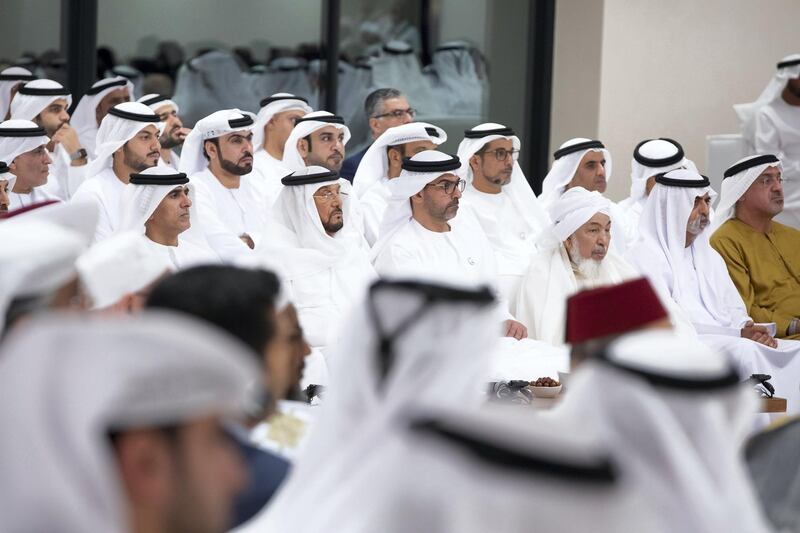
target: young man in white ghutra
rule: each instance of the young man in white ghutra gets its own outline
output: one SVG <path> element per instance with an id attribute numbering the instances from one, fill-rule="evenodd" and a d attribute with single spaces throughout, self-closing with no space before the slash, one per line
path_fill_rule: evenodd
<path id="1" fill-rule="evenodd" d="M 36 76 L 28 70 L 22 67 L 14 66 L 0 71 L 0 123 L 9 116 L 10 104 L 17 90 L 25 83 L 35 80 Z"/>
<path id="2" fill-rule="evenodd" d="M 466 183 L 455 172 L 461 168 L 460 158 L 429 149 L 403 161 L 401 175 L 388 184 L 392 194 L 383 221 L 380 237 L 371 251 L 376 271 L 383 277 L 403 277 L 446 282 L 453 279 L 468 286 L 487 285 L 496 289 L 498 282 L 497 264 L 492 248 L 479 226 L 470 216 L 454 220 L 459 209 L 459 201 Z M 527 337 L 527 329 L 509 313 L 507 303 L 501 302 L 502 313 L 505 319 L 502 334 L 519 339 Z"/>
<path id="3" fill-rule="evenodd" d="M 11 104 L 11 119 L 31 120 L 44 129 L 50 140 L 47 146 L 48 153 L 51 160 L 49 180 L 45 186 L 45 191 L 61 200 L 69 200 L 84 179 L 88 160 L 87 151 L 81 147 L 77 132 L 69 123 L 70 117 L 68 110 L 72 102 L 71 93 L 59 83 L 52 80 L 42 79 L 29 82 L 18 91 Z"/>
<path id="4" fill-rule="evenodd" d="M 783 164 L 784 193 L 785 197 L 784 210 L 775 218 L 779 222 L 800 230 L 800 54 L 794 54 L 783 58 L 777 65 L 777 71 L 756 101 L 751 103 L 734 105 L 734 108 L 742 123 L 742 132 L 749 154 L 776 154 Z"/>
<path id="5" fill-rule="evenodd" d="M 575 187 L 566 191 L 549 209 L 553 224 L 542 234 L 539 244 L 539 250 L 533 258 L 521 285 L 518 297 L 517 316 L 528 329 L 531 337 L 558 346 L 563 345 L 565 337 L 565 308 L 567 298 L 580 290 L 619 283 L 639 276 L 634 268 L 610 249 L 611 239 L 617 235 L 616 224 L 611 211 L 611 202 L 596 191 L 590 192 L 581 187 Z"/>
<path id="6" fill-rule="evenodd" d="M 676 141 L 666 138 L 642 140 L 634 149 L 631 164 L 631 179 L 630 196 L 617 205 L 625 212 L 632 227 L 638 229 L 639 220 L 647 198 L 655 184 L 655 175 L 681 168 L 696 170 L 694 163 L 685 156 L 682 146 Z"/>
<path id="7" fill-rule="evenodd" d="M 203 230 L 210 245 L 226 262 L 249 253 L 261 242 L 261 232 L 265 224 L 266 208 L 262 194 L 253 182 L 257 177 L 252 174 L 253 164 L 252 128 L 254 123 L 254 114 L 236 109 L 228 109 L 215 112 L 199 121 L 184 142 L 179 169 L 189 177 L 197 190 L 198 211 L 203 220 Z"/>
<path id="8" fill-rule="evenodd" d="M 266 228 L 272 239 L 263 254 L 278 264 L 290 297 L 296 307 L 300 323 L 310 344 L 321 349 L 335 343 L 344 314 L 353 301 L 362 298 L 368 286 L 377 276 L 370 262 L 366 243 L 359 229 L 353 224 L 350 200 L 350 184 L 336 173 L 322 167 L 310 166 L 281 179 L 284 186 L 273 207 L 274 223 Z"/>
<path id="9" fill-rule="evenodd" d="M 656 183 L 646 203 L 640 226 L 641 240 L 629 251 L 628 258 L 649 277 L 660 293 L 670 295 L 695 328 L 701 341 L 729 355 L 743 380 L 754 373 L 770 374 L 778 396 L 787 397 L 787 412 L 800 412 L 800 341 L 774 339 L 767 324 L 755 324 L 748 314 L 744 303 L 729 275 L 724 260 L 710 245 L 708 232 L 710 206 L 716 195 L 707 178 L 692 170 L 680 169 L 656 176 Z"/>
<path id="10" fill-rule="evenodd" d="M 122 209 L 120 231 L 125 232 L 132 231 L 145 236 L 149 245 L 161 256 L 167 260 L 174 271 L 201 264 L 212 264 L 220 262 L 220 257 L 210 247 L 201 228 L 200 219 L 196 205 L 196 195 L 193 186 L 185 174 L 176 172 L 165 166 L 156 166 L 131 175 L 129 185 L 125 188 L 121 200 Z"/>
<path id="11" fill-rule="evenodd" d="M 313 111 L 305 98 L 287 93 L 276 93 L 260 101 L 261 108 L 256 116 L 253 128 L 253 140 L 254 154 L 253 172 L 258 175 L 257 185 L 263 188 L 267 204 L 272 205 L 282 189 L 280 179 L 290 172 L 283 167 L 284 147 L 287 140 L 296 124 L 296 120 Z"/>
<path id="12" fill-rule="evenodd" d="M 149 94 L 142 97 L 137 101 L 146 105 L 157 114 L 164 124 L 163 132 L 159 140 L 161 147 L 161 158 L 158 165 L 167 166 L 175 170 L 178 169 L 180 158 L 175 152 L 175 148 L 182 145 L 191 129 L 185 128 L 179 116 L 179 107 L 174 101 L 166 96 L 157 94 Z"/>
<path id="13" fill-rule="evenodd" d="M 157 164 L 160 157 L 160 144 L 158 139 L 163 129 L 163 124 L 158 116 L 149 108 L 143 104 L 134 102 L 125 102 L 110 109 L 103 121 L 97 134 L 96 157 L 87 167 L 85 180 L 80 186 L 72 198 L 76 199 L 96 201 L 100 209 L 100 218 L 96 230 L 95 241 L 103 240 L 119 229 L 121 205 L 119 201 L 132 174 L 140 172 Z"/>
<path id="14" fill-rule="evenodd" d="M 549 218 L 531 189 L 517 161 L 520 149 L 520 141 L 512 129 L 496 123 L 484 123 L 464 132 L 464 137 L 459 146 L 458 155 L 463 163 L 462 174 L 468 183 L 462 198 L 462 209 L 476 218 L 493 248 L 497 260 L 499 276 L 499 290 L 509 304 L 511 313 L 516 314 L 517 294 L 524 275 L 537 248 L 536 242 L 542 231 L 551 224 Z"/>
<path id="15" fill-rule="evenodd" d="M 543 208 L 548 211 L 555 202 L 568 190 L 575 187 L 581 187 L 589 191 L 596 191 L 604 196 L 612 171 L 612 157 L 601 141 L 582 138 L 574 138 L 565 142 L 553 153 L 554 161 L 542 184 L 542 192 L 539 198 Z M 636 239 L 635 227 L 632 227 L 625 212 L 612 202 L 609 208 L 613 213 L 617 229 L 617 238 L 614 242 L 614 247 L 623 254 L 628 244 Z"/>
<path id="16" fill-rule="evenodd" d="M 412 157 L 423 150 L 433 150 L 448 139 L 445 131 L 429 123 L 417 122 L 389 128 L 381 134 L 365 152 L 357 169 L 353 181 L 353 190 L 358 199 L 363 213 L 365 238 L 372 247 L 380 235 L 380 227 L 391 193 L 388 186 L 389 180 L 396 178 L 400 175 L 403 158 Z"/>
<path id="17" fill-rule="evenodd" d="M 0 161 L 6 162 L 8 169 L 15 177 L 8 190 L 8 210 L 13 210 L 50 200 L 58 200 L 55 196 L 47 192 L 46 188 L 49 178 L 49 166 L 52 161 L 46 147 L 50 140 L 47 136 L 45 130 L 33 122 L 26 120 L 10 120 L 0 123 Z"/>

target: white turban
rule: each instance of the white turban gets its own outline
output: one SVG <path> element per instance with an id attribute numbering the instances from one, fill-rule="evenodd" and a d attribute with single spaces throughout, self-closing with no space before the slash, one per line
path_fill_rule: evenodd
<path id="1" fill-rule="evenodd" d="M 642 140 L 635 148 L 631 162 L 631 176 L 630 197 L 632 201 L 639 202 L 647 199 L 646 186 L 648 178 L 658 174 L 681 168 L 686 168 L 696 171 L 696 166 L 692 161 L 685 157 L 682 146 L 676 141 L 666 138 Z"/>
<path id="2" fill-rule="evenodd" d="M 410 158 L 405 160 L 399 177 L 389 181 L 388 186 L 391 195 L 383 219 L 380 232 L 381 236 L 375 244 L 371 252 L 372 258 L 377 257 L 385 242 L 406 222 L 412 217 L 410 198 L 419 192 L 427 185 L 445 174 L 457 174 L 462 165 L 458 157 L 433 150 L 427 150 L 419 153 Z"/>
<path id="3" fill-rule="evenodd" d="M 153 112 L 157 112 L 157 109 L 168 105 L 173 107 L 176 113 L 179 113 L 179 107 L 175 101 L 166 96 L 154 93 L 151 93 L 143 96 L 136 101 L 148 106 Z"/>
<path id="4" fill-rule="evenodd" d="M 447 139 L 447 135 L 444 130 L 434 125 L 422 122 L 414 122 L 389 128 L 377 138 L 367 150 L 357 168 L 353 181 L 356 196 L 361 197 L 370 188 L 381 179 L 387 176 L 388 170 L 388 159 L 387 148 L 412 142 L 423 141 L 430 141 L 437 145 L 444 143 Z"/>
<path id="5" fill-rule="evenodd" d="M 72 97 L 68 90 L 59 83 L 55 81 L 47 79 L 40 79 L 29 82 L 22 87 L 20 89 L 12 101 L 10 109 L 12 119 L 33 120 L 54 101 L 58 99 L 66 99 L 68 109 L 72 103 Z"/>
<path id="6" fill-rule="evenodd" d="M 511 140 L 513 150 L 519 151 L 521 147 L 521 142 L 511 129 L 503 125 L 495 123 L 484 123 L 465 131 L 465 136 L 459 145 L 458 156 L 462 163 L 462 170 L 461 174 L 467 182 L 468 187 L 472 187 L 473 173 L 468 161 L 487 144 L 499 139 Z M 525 219 L 529 227 L 534 230 L 547 226 L 551 222 L 533 192 L 517 161 L 514 161 L 510 183 L 505 187 L 512 202 Z"/>
<path id="7" fill-rule="evenodd" d="M 43 129 L 33 122 L 28 120 L 9 120 L 4 122 L 0 123 L 0 161 L 3 161 L 10 166 L 17 156 L 31 151 L 43 145 L 47 144 L 50 140 Z"/>
<path id="8" fill-rule="evenodd" d="M 0 181 L 8 181 L 7 189 L 9 193 L 13 190 L 16 180 L 16 176 L 11 173 L 7 165 L 4 161 L 0 161 Z"/>
<path id="9" fill-rule="evenodd" d="M 751 148 L 755 146 L 756 120 L 759 110 L 778 98 L 787 84 L 788 80 L 800 77 L 800 54 L 793 54 L 783 58 L 777 65 L 777 69 L 773 77 L 757 99 L 753 102 L 742 104 L 737 104 L 733 106 L 736 113 L 740 120 L 743 136 Z"/>
<path id="10" fill-rule="evenodd" d="M 234 108 L 217 111 L 198 121 L 184 141 L 179 164 L 179 170 L 189 176 L 201 171 L 208 167 L 208 161 L 203 154 L 205 141 L 235 132 L 247 132 L 252 130 L 255 114 Z"/>
<path id="11" fill-rule="evenodd" d="M 21 67 L 10 67 L 0 71 L 0 122 L 4 119 L 11 103 L 11 90 L 18 84 L 34 80 L 37 78 L 28 70 Z"/>
<path id="12" fill-rule="evenodd" d="M 749 188 L 762 172 L 771 167 L 776 167 L 782 171 L 782 165 L 780 160 L 777 156 L 770 154 L 759 154 L 743 158 L 735 163 L 724 172 L 721 188 L 721 195 L 714 223 L 715 228 L 720 226 L 735 215 L 735 204 Z"/>
<path id="13" fill-rule="evenodd" d="M 266 125 L 276 114 L 292 110 L 297 110 L 302 111 L 307 114 L 313 111 L 305 98 L 288 93 L 276 93 L 260 101 L 260 110 L 256 116 L 253 128 L 253 145 L 255 151 L 262 150 L 264 142 L 264 129 Z"/>
<path id="14" fill-rule="evenodd" d="M 63 533 L 105 532 L 122 533 L 128 530 L 129 508 L 110 436 L 111 432 L 182 425 L 210 416 L 241 416 L 249 399 L 248 389 L 259 372 L 245 345 L 192 319 L 172 313 L 148 311 L 133 317 L 46 316 L 20 325 L 0 351 L 0 398 L 0 420 L 5 436 L 0 442 L 0 455 L 3 459 L 1 514 L 4 532 L 49 531 Z"/>
<path id="15" fill-rule="evenodd" d="M 549 213 L 553 222 L 548 233 L 547 230 L 542 238 L 542 246 L 547 247 L 552 247 L 566 240 L 597 213 L 602 213 L 611 217 L 611 202 L 597 191 L 589 191 L 581 187 L 573 187 L 568 190 L 550 206 Z"/>
<path id="16" fill-rule="evenodd" d="M 118 76 L 111 78 L 106 78 L 95 82 L 79 102 L 71 117 L 71 124 L 76 130 L 80 138 L 92 158 L 95 154 L 95 141 L 98 129 L 96 114 L 96 108 L 105 96 L 112 92 L 121 88 L 127 88 L 131 99 L 135 91 L 133 85 L 126 77 Z"/>
<path id="17" fill-rule="evenodd" d="M 298 150 L 297 145 L 298 141 L 306 137 L 315 131 L 327 126 L 332 126 L 344 132 L 344 136 L 343 145 L 346 145 L 350 138 L 350 133 L 349 128 L 345 125 L 342 118 L 326 111 L 315 111 L 305 115 L 297 121 L 284 146 L 284 154 L 282 162 L 284 167 L 289 170 L 299 170 L 305 167 L 305 163 Z"/>
<path id="18" fill-rule="evenodd" d="M 605 159 L 605 177 L 609 182 L 612 172 L 612 163 L 611 154 L 600 141 L 583 138 L 573 138 L 563 143 L 553 154 L 555 160 L 550 170 L 543 180 L 542 187 L 542 192 L 539 198 L 546 210 L 564 192 L 565 188 L 573 178 L 584 156 L 589 152 L 602 152 Z"/>
<path id="19" fill-rule="evenodd" d="M 165 255 L 157 253 L 147 242 L 145 236 L 135 232 L 124 232 L 113 236 L 93 246 L 76 260 L 76 266 L 82 283 L 91 298 L 93 309 L 101 309 L 113 305 L 126 295 L 142 290 L 170 270 L 171 266 Z"/>
<path id="20" fill-rule="evenodd" d="M 0 333 L 3 329 L 8 305 L 16 298 L 43 295 L 55 290 L 63 285 L 76 275 L 75 261 L 92 240 L 98 216 L 98 208 L 94 202 L 76 202 L 45 206 L 20 214 L 0 223 L 0 263 L 3 273 L 0 277 Z"/>
<path id="21" fill-rule="evenodd" d="M 122 147 L 143 129 L 149 126 L 156 126 L 159 135 L 163 132 L 164 125 L 160 119 L 150 108 L 143 104 L 135 102 L 124 102 L 113 107 L 103 119 L 96 137 L 96 157 L 87 165 L 86 178 L 92 178 L 106 168 L 111 168 L 113 161 L 113 153 Z"/>

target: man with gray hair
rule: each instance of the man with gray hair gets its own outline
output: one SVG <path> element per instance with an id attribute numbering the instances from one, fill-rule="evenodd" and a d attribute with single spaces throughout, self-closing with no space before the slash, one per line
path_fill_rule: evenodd
<path id="1" fill-rule="evenodd" d="M 391 88 L 381 88 L 370 93 L 365 100 L 365 112 L 367 117 L 372 139 L 376 139 L 389 128 L 412 122 L 416 113 L 415 109 L 411 108 L 406 98 L 401 91 Z M 369 146 L 344 160 L 339 176 L 352 182 L 358 167 Z"/>

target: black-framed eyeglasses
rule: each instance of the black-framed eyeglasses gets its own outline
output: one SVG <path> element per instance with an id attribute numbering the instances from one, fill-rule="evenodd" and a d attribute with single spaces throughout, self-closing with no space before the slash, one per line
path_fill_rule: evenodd
<path id="1" fill-rule="evenodd" d="M 517 161 L 519 157 L 519 150 L 508 150 L 503 148 L 499 148 L 491 151 L 485 151 L 477 152 L 482 155 L 485 154 L 494 154 L 495 159 L 499 162 L 505 161 L 510 155 L 513 161 Z"/>
<path id="2" fill-rule="evenodd" d="M 466 181 L 462 179 L 458 179 L 457 181 L 445 181 L 434 184 L 429 184 L 425 187 L 433 187 L 440 188 L 448 195 L 452 195 L 456 187 L 457 187 L 460 192 L 464 192 L 466 185 Z"/>
<path id="3" fill-rule="evenodd" d="M 413 119 L 417 113 L 417 110 L 413 108 L 406 109 L 399 109 L 377 115 L 373 115 L 373 118 L 378 118 L 391 117 L 397 119 L 401 119 L 404 115 L 408 115 L 409 117 Z"/>

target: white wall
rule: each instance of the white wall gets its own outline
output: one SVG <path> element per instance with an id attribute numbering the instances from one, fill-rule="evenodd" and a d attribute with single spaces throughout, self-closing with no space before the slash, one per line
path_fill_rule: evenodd
<path id="1" fill-rule="evenodd" d="M 553 68 L 550 147 L 551 155 L 562 142 L 575 137 L 596 137 L 598 132 L 603 25 L 603 0 L 556 0 L 555 33 Z"/>
<path id="2" fill-rule="evenodd" d="M 765 2 L 746 0 L 675 0 L 668 2 L 657 0 L 604 0 L 598 136 L 610 149 L 614 158 L 614 170 L 608 194 L 616 200 L 628 195 L 631 152 L 636 143 L 643 138 L 665 136 L 677 139 L 701 170 L 705 168 L 705 137 L 711 133 L 738 133 L 738 122 L 731 106 L 735 103 L 751 101 L 758 96 L 774 72 L 775 65 L 782 56 L 800 51 L 797 22 L 800 18 L 800 3 L 796 0 L 772 0 Z"/>

